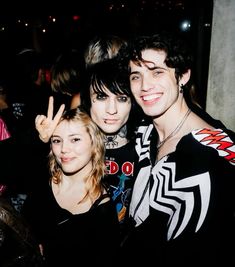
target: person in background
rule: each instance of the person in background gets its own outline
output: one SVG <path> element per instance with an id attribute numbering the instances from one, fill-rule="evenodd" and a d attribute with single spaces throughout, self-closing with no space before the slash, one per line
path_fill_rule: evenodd
<path id="1" fill-rule="evenodd" d="M 12 110 L 11 105 L 9 102 L 9 85 L 8 80 L 5 73 L 3 72 L 0 77 L 0 117 L 2 120 L 4 124 L 4 128 L 7 129 L 8 135 L 7 133 L 8 136 L 13 135 L 15 135 L 15 131 L 16 119 L 13 113 L 13 108 Z M 0 140 L 6 139 L 4 137 L 2 138 L 0 138 Z"/>
<path id="2" fill-rule="evenodd" d="M 123 252 L 127 252 L 127 256 L 132 264 L 143 262 L 148 265 L 154 262 L 160 266 L 186 266 L 193 265 L 197 266 L 223 264 L 230 266 L 234 265 L 235 223 L 235 197 L 234 185 L 235 177 L 234 134 L 230 129 L 216 127 L 216 121 L 208 122 L 191 110 L 191 104 L 188 97 L 191 82 L 192 58 L 186 43 L 170 34 L 163 33 L 150 36 L 141 36 L 133 40 L 124 50 L 120 52 L 121 68 L 129 78 L 131 92 L 146 115 L 152 119 L 152 123 L 144 123 L 138 128 L 135 148 L 140 161 L 136 165 L 137 174 L 130 205 L 130 216 L 133 226 L 123 247 Z"/>
<path id="3" fill-rule="evenodd" d="M 115 35 L 100 35 L 102 36 L 97 35 L 92 39 L 89 42 L 85 51 L 84 55 L 86 67 L 87 68 L 88 68 L 95 65 L 94 64 L 106 61 L 113 58 L 117 56 L 119 51 L 121 47 L 127 43 L 125 39 L 119 36 Z"/>
<path id="4" fill-rule="evenodd" d="M 3 169 L 5 162 L 1 160 L 2 165 L 1 166 L 0 193 L 0 266 L 5 267 L 23 267 L 27 266 L 36 267 L 43 267 L 44 262 L 39 250 L 39 248 L 35 238 L 32 233 L 30 227 L 12 203 L 12 180 L 10 180 L 11 176 L 6 175 L 7 170 Z M 11 141 L 11 134 L 3 118 L 0 115 L 0 134 L 1 154 L 5 157 L 11 151 L 9 146 Z M 5 111 L 8 109 L 6 93 L 5 94 L 4 86 L 0 86 L 0 107 Z"/>
<path id="5" fill-rule="evenodd" d="M 11 76 L 8 83 L 8 103 L 12 110 L 17 122 L 13 127 L 16 128 L 15 133 L 19 141 L 26 145 L 30 145 L 34 137 L 34 119 L 37 113 L 41 113 L 46 111 L 46 101 L 50 95 L 49 85 L 45 78 L 46 65 L 47 65 L 44 55 L 40 53 L 33 49 L 24 49 L 16 54 L 14 60 L 12 64 L 13 66 L 11 69 Z"/>
<path id="6" fill-rule="evenodd" d="M 54 93 L 54 97 L 58 103 L 56 106 L 60 106 L 61 102 L 65 104 L 67 108 L 75 108 L 80 105 L 81 100 L 80 97 L 80 91 L 82 87 L 82 78 L 84 71 L 85 65 L 84 61 L 84 57 L 79 51 L 71 49 L 64 51 L 57 57 L 56 61 L 53 65 L 51 71 L 51 88 Z"/>
<path id="7" fill-rule="evenodd" d="M 55 109 L 59 108 L 61 104 L 65 104 L 65 108 L 75 108 L 81 104 L 81 100 L 80 91 L 83 86 L 83 77 L 85 74 L 85 69 L 89 69 L 89 67 L 93 66 L 98 63 L 108 60 L 116 56 L 121 46 L 127 42 L 122 38 L 115 35 L 104 35 L 100 36 L 96 35 L 93 39 L 89 41 L 86 49 L 85 50 L 84 54 L 74 49 L 68 49 L 60 53 L 55 62 L 52 66 L 51 71 L 51 81 L 50 85 L 53 93 Z"/>
<path id="8" fill-rule="evenodd" d="M 0 115 L 0 143 L 4 141 L 5 140 L 9 139 L 11 136 L 11 135 L 5 122 L 3 118 Z M 4 177 L 1 177 L 0 182 L 0 198 L 6 190 L 7 188 L 7 180 L 4 176 L 4 173 L 2 173 L 2 176 Z M 0 104 L 1 102 L 1 97 L 0 99 Z M 2 152 L 4 152 L 3 150 Z M 5 101 L 4 102 L 5 104 Z"/>
<path id="9" fill-rule="evenodd" d="M 7 139 L 10 137 L 10 133 L 9 132 L 6 124 L 2 118 L 0 116 L 0 141 Z"/>
<path id="10" fill-rule="evenodd" d="M 23 160 L 25 163 L 25 155 L 27 155 L 29 161 L 33 158 L 29 155 L 33 149 L 31 145 L 27 145 L 23 142 L 21 137 L 23 134 L 18 126 L 18 120 L 15 116 L 13 111 L 12 106 L 9 100 L 9 80 L 7 77 L 8 72 L 6 68 L 5 72 L 1 72 L 0 83 L 0 148 L 1 154 L 0 152 L 1 172 L 0 179 L 0 183 L 7 187 L 7 193 L 9 200 L 17 210 L 19 210 L 26 196 L 27 191 L 30 186 L 30 180 L 28 180 L 27 172 L 24 167 Z M 31 130 L 36 132 L 34 128 Z M 25 134 L 29 130 L 25 130 Z M 10 155 L 9 157 L 6 155 Z"/>
<path id="11" fill-rule="evenodd" d="M 1 113 L 8 128 L 11 134 L 11 138 L 1 146 L 1 177 L 5 177 L 12 192 L 12 199 L 15 206 L 20 207 L 22 203 L 27 196 L 34 188 L 34 183 L 32 179 L 32 174 L 30 168 L 25 167 L 26 158 L 29 167 L 38 171 L 34 173 L 34 177 L 45 177 L 46 169 L 46 162 L 44 147 L 39 141 L 34 122 L 36 114 L 47 112 L 47 101 L 50 93 L 48 84 L 45 78 L 46 60 L 42 54 L 33 49 L 24 49 L 15 55 L 13 63 L 10 59 L 5 64 L 5 69 L 0 78 L 1 86 L 4 87 L 5 101 L 6 104 Z M 6 157 L 6 155 L 11 155 L 11 157 Z"/>
<path id="12" fill-rule="evenodd" d="M 42 253 L 49 267 L 55 264 L 73 266 L 79 262 L 89 261 L 92 266 L 99 263 L 103 266 L 110 266 L 110 262 L 115 259 L 119 243 L 119 226 L 117 216 L 114 205 L 103 181 L 103 177 L 105 173 L 104 155 L 105 151 L 102 134 L 96 124 L 91 120 L 90 116 L 79 108 L 66 111 L 60 119 L 51 137 L 51 151 L 49 155 L 49 163 L 51 175 L 50 182 L 45 184 L 46 187 L 42 196 L 40 192 L 26 199 L 23 211 L 24 217 L 29 221 L 39 240 Z"/>
<path id="13" fill-rule="evenodd" d="M 43 258 L 40 253 L 39 247 L 28 223 L 24 219 L 21 215 L 14 207 L 8 197 L 8 188 L 0 184 L 0 256 L 0 266 L 5 267 L 27 267 L 25 266 L 34 267 L 44 267 L 44 262 Z"/>
<path id="14" fill-rule="evenodd" d="M 116 57 L 120 48 L 124 45 L 126 44 L 126 40 L 119 36 L 115 35 L 97 35 L 89 41 L 85 50 L 83 59 L 84 57 L 85 68 L 88 69 L 98 63 L 104 62 Z M 75 108 L 76 106 L 80 105 L 81 101 L 80 91 L 72 95 L 71 104 L 71 108 Z M 78 76 L 81 78 L 81 77 L 84 73 Z M 79 62 L 83 62 L 83 60 L 79 60 Z"/>

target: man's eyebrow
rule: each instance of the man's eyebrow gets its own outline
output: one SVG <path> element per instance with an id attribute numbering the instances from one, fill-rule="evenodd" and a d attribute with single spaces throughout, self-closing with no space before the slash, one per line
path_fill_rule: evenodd
<path id="1" fill-rule="evenodd" d="M 156 65 L 152 67 L 149 67 L 150 70 L 160 69 L 165 70 L 167 70 L 167 68 L 160 66 L 156 66 Z"/>
<path id="2" fill-rule="evenodd" d="M 167 68 L 159 66 L 155 66 L 151 67 L 146 67 L 150 70 L 157 70 L 155 69 L 167 70 Z M 134 74 L 138 74 L 141 72 L 137 71 L 133 71 L 129 73 L 131 74 L 130 75 Z"/>
<path id="3" fill-rule="evenodd" d="M 140 72 L 138 71 L 132 71 L 134 72 L 130 72 L 130 75 L 134 74 L 138 74 Z"/>
<path id="4" fill-rule="evenodd" d="M 107 95 L 105 92 L 101 91 L 93 91 L 91 94 L 92 96 L 97 95 Z"/>

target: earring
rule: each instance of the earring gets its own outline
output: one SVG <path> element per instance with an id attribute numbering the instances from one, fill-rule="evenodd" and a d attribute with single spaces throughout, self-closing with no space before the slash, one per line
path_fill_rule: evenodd
<path id="1" fill-rule="evenodd" d="M 182 93 L 183 93 L 183 86 L 185 85 L 181 84 L 180 87 L 180 88 L 179 92 Z"/>

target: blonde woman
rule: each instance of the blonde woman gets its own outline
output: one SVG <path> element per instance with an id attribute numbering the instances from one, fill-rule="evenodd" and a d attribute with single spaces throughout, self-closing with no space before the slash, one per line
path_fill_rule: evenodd
<path id="1" fill-rule="evenodd" d="M 35 231 L 38 235 L 39 241 L 43 255 L 50 266 L 56 263 L 71 266 L 78 261 L 83 262 L 86 260 L 91 264 L 97 262 L 98 257 L 104 253 L 106 260 L 115 257 L 113 252 L 117 253 L 118 241 L 118 221 L 116 211 L 111 199 L 102 182 L 105 170 L 104 157 L 105 151 L 103 141 L 103 137 L 96 125 L 87 114 L 79 109 L 72 109 L 63 114 L 51 137 L 51 150 L 49 156 L 49 165 L 51 174 L 51 178 L 46 190 L 38 198 L 34 195 L 32 199 L 27 201 L 25 205 L 25 216 L 30 220 Z"/>

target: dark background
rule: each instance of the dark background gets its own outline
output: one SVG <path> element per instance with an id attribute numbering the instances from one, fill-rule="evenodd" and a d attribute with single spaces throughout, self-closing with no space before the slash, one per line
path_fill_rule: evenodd
<path id="1" fill-rule="evenodd" d="M 204 109 L 205 107 L 211 32 L 213 0 L 204 1 L 200 0 L 98 0 L 62 1 L 54 2 L 44 1 L 32 1 L 28 4 L 21 1 L 16 3 L 6 2 L 0 9 L 0 57 L 5 60 L 10 56 L 17 53 L 26 48 L 32 48 L 44 54 L 48 61 L 53 61 L 55 56 L 62 50 L 67 47 L 71 47 L 84 49 L 88 41 L 97 34 L 116 34 L 126 38 L 129 38 L 139 34 L 147 34 L 165 30 L 172 31 L 184 36 L 189 42 L 192 47 L 195 59 L 195 67 L 196 71 L 195 79 L 198 97 L 198 101 Z M 190 27 L 185 29 L 181 28 L 184 20 L 188 20 Z"/>

